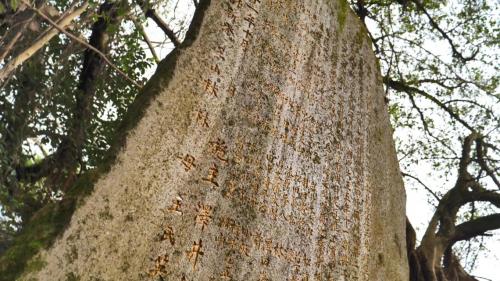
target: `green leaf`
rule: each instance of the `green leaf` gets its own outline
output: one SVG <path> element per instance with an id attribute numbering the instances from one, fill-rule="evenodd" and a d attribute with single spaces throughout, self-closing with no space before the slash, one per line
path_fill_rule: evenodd
<path id="1" fill-rule="evenodd" d="M 17 10 L 18 6 L 20 1 L 18 0 L 10 0 L 10 5 L 12 10 L 15 11 Z"/>

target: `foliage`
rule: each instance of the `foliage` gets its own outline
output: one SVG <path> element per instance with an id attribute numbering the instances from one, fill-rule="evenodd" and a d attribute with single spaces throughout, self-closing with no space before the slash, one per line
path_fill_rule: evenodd
<path id="1" fill-rule="evenodd" d="M 47 248 L 62 231 L 67 225 L 75 208 L 82 199 L 91 192 L 94 182 L 97 178 L 98 174 L 95 172 L 89 172 L 75 183 L 75 188 L 69 193 L 65 197 L 61 202 L 50 202 L 45 205 L 31 218 L 29 223 L 16 235 L 12 244 L 0 258 L 0 281 L 5 281 L 16 280 L 20 273 L 31 268 L 39 266 L 43 261 L 34 260 L 30 261 L 31 257 L 41 249 Z"/>
<path id="2" fill-rule="evenodd" d="M 62 197 L 60 187 L 46 184 L 40 185 L 40 181 L 19 181 L 19 166 L 31 167 L 36 160 L 56 152 L 70 134 L 69 132 L 75 121 L 76 99 L 75 95 L 81 82 L 82 68 L 85 47 L 63 35 L 54 37 L 48 45 L 31 58 L 3 84 L 0 94 L 1 118 L 0 145 L 1 177 L 0 200 L 4 217 L 9 218 L 15 228 L 20 227 L 15 222 L 17 217 L 28 218 L 34 210 L 24 210 L 24 201 L 33 200 L 44 204 Z M 108 67 L 93 82 L 95 86 L 95 92 L 93 96 L 88 125 L 85 129 L 85 140 L 82 150 L 82 160 L 78 169 L 80 173 L 102 161 L 102 157 L 109 148 L 111 139 L 119 122 L 138 93 L 138 89 Z M 140 33 L 130 27 L 130 22 L 122 22 L 107 27 L 107 33 L 113 37 L 108 58 L 130 78 L 140 83 L 145 81 L 144 73 L 152 64 L 152 60 L 147 58 L 141 42 Z M 92 22 L 97 21 L 96 11 L 100 3 L 93 3 L 93 10 L 89 10 L 80 20 L 71 31 L 75 34 L 91 35 Z M 65 0 L 50 3 L 63 13 L 72 3 Z M 35 36 L 24 32 L 20 45 L 28 44 Z M 5 61 L 17 55 L 22 49 L 11 51 Z M 8 36 L 9 28 L 3 33 Z"/>

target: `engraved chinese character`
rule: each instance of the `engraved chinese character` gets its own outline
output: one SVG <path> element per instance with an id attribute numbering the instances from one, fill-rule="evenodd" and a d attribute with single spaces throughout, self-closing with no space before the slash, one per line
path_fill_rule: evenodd
<path id="1" fill-rule="evenodd" d="M 221 46 L 218 46 L 217 49 L 217 58 L 224 61 L 225 59 L 224 55 L 225 53 L 225 47 Z"/>
<path id="2" fill-rule="evenodd" d="M 223 29 L 227 36 L 231 39 L 234 37 L 234 30 L 231 24 L 227 22 L 225 22 L 223 26 Z"/>
<path id="3" fill-rule="evenodd" d="M 190 251 L 187 252 L 188 260 L 192 263 L 193 267 L 193 271 L 195 269 L 199 256 L 203 255 L 204 253 L 201 251 L 202 247 L 202 240 L 200 239 L 198 243 L 196 242 L 194 242 L 192 246 Z"/>
<path id="4" fill-rule="evenodd" d="M 163 241 L 169 240 L 169 241 L 173 246 L 175 243 L 175 239 L 173 229 L 171 226 L 167 226 L 163 231 L 162 236 L 161 234 L 160 240 Z"/>
<path id="5" fill-rule="evenodd" d="M 234 5 L 236 4 L 236 7 L 239 8 L 242 6 L 243 1 L 241 0 L 230 0 L 230 3 Z"/>
<path id="6" fill-rule="evenodd" d="M 269 256 L 264 256 L 266 257 L 261 257 L 260 262 L 261 265 L 264 266 L 269 266 L 270 260 Z"/>
<path id="7" fill-rule="evenodd" d="M 148 273 L 150 277 L 153 277 L 162 276 L 166 274 L 166 264 L 169 262 L 168 257 L 165 253 L 165 255 L 161 255 L 156 258 L 154 268 L 150 269 Z"/>
<path id="8" fill-rule="evenodd" d="M 245 17 L 244 16 L 244 20 L 248 23 L 248 28 L 254 27 L 255 25 L 255 17 L 253 15 L 249 15 Z"/>
<path id="9" fill-rule="evenodd" d="M 220 75 L 221 72 L 219 67 L 218 64 L 214 64 L 212 65 L 211 66 L 211 70 L 213 71 L 218 75 Z"/>
<path id="10" fill-rule="evenodd" d="M 237 189 L 237 187 L 233 180 L 227 182 L 227 187 L 224 194 L 223 195 L 225 198 L 232 197 L 234 193 Z"/>
<path id="11" fill-rule="evenodd" d="M 195 218 L 196 223 L 201 226 L 202 232 L 204 229 L 204 227 L 208 225 L 212 220 L 212 213 L 213 207 L 208 205 L 204 205 L 200 203 L 198 203 L 197 207 L 197 211 L 198 213 Z"/>
<path id="12" fill-rule="evenodd" d="M 197 121 L 200 126 L 208 128 L 209 127 L 208 122 L 208 112 L 203 110 L 198 110 L 197 115 Z"/>
<path id="13" fill-rule="evenodd" d="M 249 256 L 249 249 L 247 245 L 243 243 L 239 245 L 239 249 L 241 254 L 248 256 Z"/>
<path id="14" fill-rule="evenodd" d="M 228 6 L 228 10 L 227 8 L 226 13 L 229 18 L 234 25 L 235 22 L 237 17 L 236 16 L 232 7 L 230 6 Z"/>
<path id="15" fill-rule="evenodd" d="M 251 4 L 245 3 L 247 7 L 248 7 L 252 10 L 257 14 L 259 14 L 259 13 Z"/>
<path id="16" fill-rule="evenodd" d="M 258 281 L 269 281 L 271 280 L 267 277 L 266 273 L 262 272 L 261 271 Z"/>
<path id="17" fill-rule="evenodd" d="M 183 215 L 182 214 L 182 211 L 180 211 L 181 206 L 182 202 L 182 200 L 179 196 L 178 198 L 172 201 L 173 203 L 167 210 L 171 212 L 172 212 Z"/>
<path id="18" fill-rule="evenodd" d="M 231 267 L 234 265 L 234 258 L 230 256 L 226 256 L 225 259 L 225 263 Z"/>
<path id="19" fill-rule="evenodd" d="M 242 41 L 240 45 L 243 49 L 243 51 L 246 51 L 250 43 L 250 41 L 246 39 L 242 39 Z"/>
<path id="20" fill-rule="evenodd" d="M 216 97 L 218 92 L 217 82 L 212 81 L 209 79 L 205 79 L 204 82 L 205 82 L 205 86 L 204 88 L 206 92 Z"/>
<path id="21" fill-rule="evenodd" d="M 213 166 L 209 168 L 209 172 L 207 177 L 206 178 L 202 178 L 202 180 L 206 181 L 211 183 L 217 187 L 219 187 L 219 185 L 216 180 L 218 173 L 218 168 L 216 164 L 215 163 L 211 165 Z"/>
<path id="22" fill-rule="evenodd" d="M 224 280 L 228 281 L 232 280 L 232 278 L 228 270 L 229 269 L 225 269 L 225 270 L 220 276 L 222 280 Z"/>
<path id="23" fill-rule="evenodd" d="M 229 95 L 230 97 L 234 97 L 236 93 L 236 87 L 233 85 L 229 87 Z"/>
<path id="24" fill-rule="evenodd" d="M 189 171 L 192 169 L 190 168 L 196 167 L 195 162 L 195 158 L 191 155 L 187 154 L 183 157 L 177 156 L 178 159 L 181 159 L 181 162 L 184 166 L 185 171 Z"/>
<path id="25" fill-rule="evenodd" d="M 251 31 L 252 30 L 244 30 L 245 36 L 246 39 L 253 37 L 253 35 Z"/>
<path id="26" fill-rule="evenodd" d="M 221 161 L 225 163 L 229 162 L 228 161 L 226 157 L 226 154 L 227 146 L 224 141 L 219 138 L 215 141 L 208 142 L 211 146 L 212 153 L 214 153 L 214 156 Z"/>

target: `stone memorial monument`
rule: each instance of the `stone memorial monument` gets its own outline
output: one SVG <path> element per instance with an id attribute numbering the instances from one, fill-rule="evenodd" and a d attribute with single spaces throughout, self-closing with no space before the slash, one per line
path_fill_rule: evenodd
<path id="1" fill-rule="evenodd" d="M 201 2 L 185 42 L 166 58 L 143 92 L 154 96 L 143 117 L 129 133 L 113 167 L 97 181 L 94 191 L 76 211 L 67 229 L 51 248 L 36 255 L 43 265 L 39 270 L 24 273 L 20 280 L 93 280 L 252 281 L 375 280 L 400 281 L 408 279 L 405 240 L 405 197 L 396 157 L 378 65 L 365 29 L 344 0 L 214 0 Z"/>

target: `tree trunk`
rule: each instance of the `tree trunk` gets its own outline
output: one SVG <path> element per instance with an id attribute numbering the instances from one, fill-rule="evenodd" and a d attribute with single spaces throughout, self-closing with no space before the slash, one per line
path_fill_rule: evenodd
<path id="1" fill-rule="evenodd" d="M 364 28 L 344 1 L 235 0 L 229 1 L 200 1 L 196 15 L 185 42 L 166 58 L 139 98 L 154 97 L 150 104 L 142 103 L 145 113 L 130 133 L 112 168 L 97 181 L 94 192 L 75 212 L 68 228 L 52 247 L 35 258 L 40 266 L 21 277 L 25 280 L 202 280 L 408 280 L 405 234 L 404 194 L 391 134 L 378 66 Z"/>

